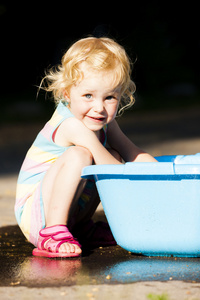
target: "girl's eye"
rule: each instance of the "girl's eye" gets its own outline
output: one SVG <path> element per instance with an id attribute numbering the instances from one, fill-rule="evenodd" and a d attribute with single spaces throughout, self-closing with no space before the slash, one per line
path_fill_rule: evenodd
<path id="1" fill-rule="evenodd" d="M 90 99 L 92 98 L 92 95 L 91 94 L 87 94 L 86 93 L 85 98 Z"/>
<path id="2" fill-rule="evenodd" d="M 107 100 L 111 100 L 115 98 L 113 95 L 109 95 L 111 96 L 107 96 L 106 99 Z"/>

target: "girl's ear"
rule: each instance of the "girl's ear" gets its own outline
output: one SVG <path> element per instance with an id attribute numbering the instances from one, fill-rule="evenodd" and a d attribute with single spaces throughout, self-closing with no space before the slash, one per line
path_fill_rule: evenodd
<path id="1" fill-rule="evenodd" d="M 68 91 L 64 90 L 63 95 L 66 101 L 67 105 L 71 106 L 70 105 L 70 97 L 68 93 Z"/>
<path id="2" fill-rule="evenodd" d="M 69 91 L 64 90 L 63 95 L 67 102 L 69 103 L 70 102 L 70 98 L 68 92 Z"/>

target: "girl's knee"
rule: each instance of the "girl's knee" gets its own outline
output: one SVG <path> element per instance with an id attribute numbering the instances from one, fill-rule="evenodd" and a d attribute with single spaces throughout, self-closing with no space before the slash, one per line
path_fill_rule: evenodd
<path id="1" fill-rule="evenodd" d="M 71 161 L 73 161 L 73 163 L 80 165 L 86 165 L 84 166 L 91 165 L 93 162 L 93 157 L 89 150 L 85 148 L 78 146 L 72 146 L 74 147 L 70 147 L 66 152 L 66 154 Z"/>

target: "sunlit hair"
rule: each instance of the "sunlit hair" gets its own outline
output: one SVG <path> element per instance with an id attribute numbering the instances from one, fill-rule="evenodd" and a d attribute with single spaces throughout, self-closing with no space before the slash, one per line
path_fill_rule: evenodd
<path id="1" fill-rule="evenodd" d="M 83 78 L 83 73 L 80 69 L 80 64 L 85 61 L 91 69 L 95 71 L 113 71 L 113 78 L 114 82 L 113 86 L 120 87 L 121 97 L 118 114 L 122 113 L 124 109 L 128 108 L 133 105 L 135 100 L 133 94 L 136 88 L 134 83 L 131 79 L 131 63 L 123 47 L 110 38 L 101 38 L 89 37 L 80 40 L 73 44 L 64 55 L 62 59 L 61 65 L 51 69 L 46 72 L 46 76 L 42 79 L 41 85 L 47 92 L 52 92 L 56 103 L 65 98 L 63 96 L 66 91 L 70 95 L 70 88 L 79 81 L 80 82 Z"/>

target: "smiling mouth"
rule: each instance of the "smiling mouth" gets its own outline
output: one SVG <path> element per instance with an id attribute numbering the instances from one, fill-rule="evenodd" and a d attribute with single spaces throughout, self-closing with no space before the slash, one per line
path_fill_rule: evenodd
<path id="1" fill-rule="evenodd" d="M 105 119 L 105 117 L 96 117 L 88 116 L 88 118 L 94 121 L 99 122 L 103 122 Z"/>

